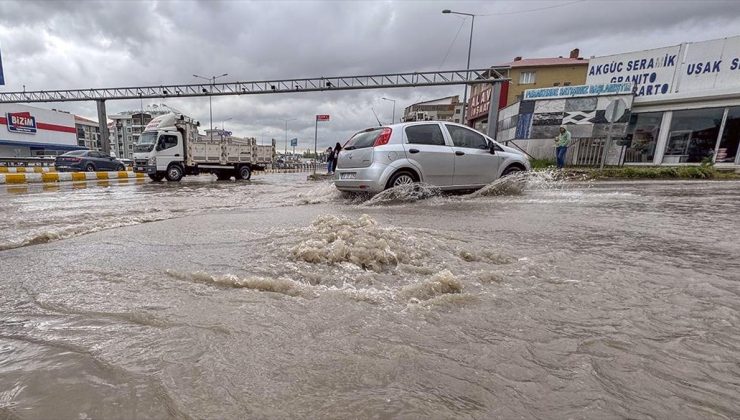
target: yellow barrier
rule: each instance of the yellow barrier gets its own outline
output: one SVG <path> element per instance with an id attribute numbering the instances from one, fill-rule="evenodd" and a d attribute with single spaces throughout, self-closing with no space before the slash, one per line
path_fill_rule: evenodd
<path id="1" fill-rule="evenodd" d="M 141 173 L 136 173 L 128 171 L 116 171 L 112 172 L 45 172 L 37 173 L 33 172 L 25 173 L 0 173 L 0 184 L 14 184 L 37 183 L 52 183 L 68 181 L 112 180 L 119 179 L 144 179 L 145 175 Z"/>

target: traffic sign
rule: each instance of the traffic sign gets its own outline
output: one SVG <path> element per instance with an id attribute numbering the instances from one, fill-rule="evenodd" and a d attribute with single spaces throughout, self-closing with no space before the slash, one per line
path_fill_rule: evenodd
<path id="1" fill-rule="evenodd" d="M 298 139 L 296 138 L 294 138 L 290 140 L 290 143 L 291 147 L 296 147 L 298 144 Z"/>
<path id="2" fill-rule="evenodd" d="M 330 115 L 326 114 L 322 114 L 320 115 L 316 115 L 316 121 L 329 121 L 330 119 Z"/>
<path id="3" fill-rule="evenodd" d="M 605 113 L 605 117 L 608 122 L 612 123 L 618 121 L 624 114 L 626 110 L 626 106 L 625 102 L 621 99 L 615 99 L 610 102 L 607 107 Z"/>

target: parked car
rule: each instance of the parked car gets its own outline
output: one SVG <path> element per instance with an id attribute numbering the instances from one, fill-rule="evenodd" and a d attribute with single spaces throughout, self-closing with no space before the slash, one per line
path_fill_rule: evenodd
<path id="1" fill-rule="evenodd" d="M 98 151 L 84 150 L 76 150 L 68 152 L 56 157 L 55 162 L 55 169 L 58 171 L 86 171 L 90 172 L 97 171 L 121 171 L 125 170 L 124 164 L 114 157 L 108 156 Z"/>
<path id="2" fill-rule="evenodd" d="M 374 193 L 403 184 L 422 182 L 434 185 L 444 190 L 467 189 L 478 189 L 501 177 L 512 173 L 531 169 L 528 159 L 520 151 L 500 144 L 469 127 L 457 123 L 425 121 L 404 123 L 366 129 L 353 135 L 339 154 L 334 182 L 337 188 L 344 191 L 364 191 Z"/>

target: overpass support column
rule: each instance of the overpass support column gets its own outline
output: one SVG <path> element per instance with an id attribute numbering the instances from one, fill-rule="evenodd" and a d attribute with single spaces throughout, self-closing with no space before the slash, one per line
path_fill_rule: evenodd
<path id="1" fill-rule="evenodd" d="M 501 83 L 502 82 L 492 83 L 488 117 L 487 134 L 490 138 L 496 139 L 497 134 L 500 98 L 502 92 Z"/>
<path id="2" fill-rule="evenodd" d="M 105 100 L 96 100 L 98 116 L 99 126 L 99 132 L 100 140 L 102 147 L 102 152 L 107 155 L 109 155 L 111 150 L 110 140 L 108 131 L 107 116 L 105 104 Z M 118 156 L 120 158 L 124 156 Z"/>

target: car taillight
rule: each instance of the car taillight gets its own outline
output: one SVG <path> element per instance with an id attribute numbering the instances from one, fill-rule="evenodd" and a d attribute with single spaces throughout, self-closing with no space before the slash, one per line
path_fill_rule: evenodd
<path id="1" fill-rule="evenodd" d="M 392 133 L 392 129 L 387 127 L 383 128 L 380 134 L 376 139 L 374 142 L 373 147 L 374 147 L 387 144 L 389 141 Z"/>

